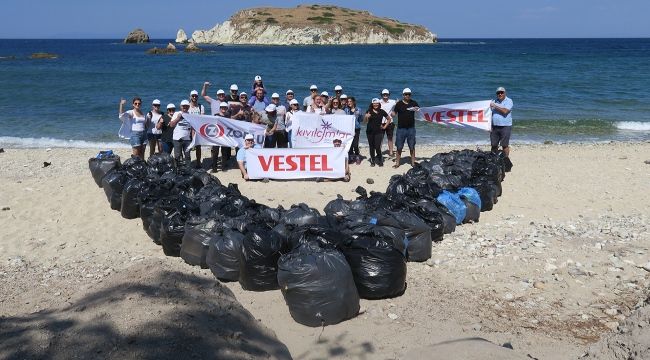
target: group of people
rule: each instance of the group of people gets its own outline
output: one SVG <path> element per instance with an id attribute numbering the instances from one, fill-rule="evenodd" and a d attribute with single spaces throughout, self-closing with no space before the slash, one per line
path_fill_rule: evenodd
<path id="1" fill-rule="evenodd" d="M 222 89 L 217 90 L 215 98 L 207 95 L 211 82 L 204 82 L 200 95 L 210 106 L 210 114 L 222 117 L 266 125 L 264 148 L 291 148 L 292 118 L 299 111 L 321 114 L 339 114 L 352 115 L 355 123 L 355 135 L 348 153 L 349 163 L 360 164 L 363 158 L 359 150 L 359 139 L 362 125 L 366 124 L 366 134 L 369 147 L 369 162 L 371 167 L 384 165 L 382 143 L 385 136 L 388 144 L 388 157 L 393 159 L 395 168 L 400 167 L 404 145 L 408 145 L 411 165 L 415 165 L 415 148 L 416 142 L 415 113 L 420 110 L 418 103 L 413 99 L 410 88 L 403 88 L 400 100 L 392 99 L 389 89 L 383 89 L 377 98 L 373 98 L 366 109 L 360 109 L 355 97 L 346 95 L 340 85 L 335 85 L 333 96 L 326 91 L 320 92 L 318 86 L 310 85 L 310 95 L 304 98 L 301 104 L 295 97 L 294 90 L 287 90 L 282 101 L 278 93 L 272 93 L 269 98 L 261 76 L 256 75 L 251 87 L 251 97 L 244 91 L 240 92 L 237 84 L 230 85 L 228 94 Z M 156 152 L 174 153 L 174 157 L 180 161 L 191 162 L 190 146 L 194 131 L 187 120 L 183 118 L 183 114 L 206 114 L 206 109 L 199 101 L 199 91 L 192 90 L 188 99 L 180 101 L 180 112 L 172 102 L 162 112 L 160 99 L 153 100 L 150 111 L 146 113 L 142 110 L 142 99 L 137 97 L 132 100 L 133 109 L 124 111 L 126 100 L 122 99 L 119 106 L 119 117 L 123 124 L 120 134 L 129 134 L 134 156 L 144 157 L 146 146 L 150 148 L 150 156 Z M 493 115 L 493 127 L 490 135 L 492 151 L 496 151 L 501 144 L 505 154 L 509 155 L 509 141 L 512 122 L 512 100 L 507 97 L 504 87 L 498 87 L 495 99 L 491 104 Z M 218 171 L 218 158 L 221 151 L 221 168 L 223 172 L 231 166 L 232 148 L 211 146 L 212 172 Z M 201 146 L 195 146 L 196 166 L 201 167 Z M 239 160 L 238 165 L 245 179 L 247 175 Z"/>

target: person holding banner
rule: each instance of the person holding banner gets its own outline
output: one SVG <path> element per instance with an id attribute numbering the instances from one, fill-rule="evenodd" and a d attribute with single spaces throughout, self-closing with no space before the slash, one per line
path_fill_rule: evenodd
<path id="1" fill-rule="evenodd" d="M 327 182 L 341 180 L 345 182 L 349 182 L 351 178 L 351 174 L 349 168 L 349 163 L 347 160 L 345 163 L 345 174 L 343 178 L 337 179 L 321 178 L 317 178 L 317 182 Z M 340 139 L 334 139 L 333 141 L 333 145 L 336 149 L 342 147 L 342 140 Z"/>
<path id="2" fill-rule="evenodd" d="M 290 107 L 285 116 L 285 124 L 287 131 L 287 138 L 289 145 L 289 147 L 293 148 L 292 139 L 292 118 L 296 113 L 300 112 L 299 107 L 300 105 L 298 101 L 299 100 L 293 99 L 289 101 Z"/>
<path id="3" fill-rule="evenodd" d="M 364 117 L 364 123 L 367 123 L 367 128 L 366 132 L 369 145 L 369 149 L 370 155 L 369 160 L 372 168 L 376 163 L 379 167 L 383 167 L 383 158 L 381 150 L 381 145 L 383 137 L 383 130 L 385 130 L 386 126 L 392 122 L 392 117 L 383 110 L 380 105 L 380 100 L 376 98 L 373 98 L 371 104 Z M 382 123 L 384 118 L 388 119 L 388 123 Z"/>
<path id="4" fill-rule="evenodd" d="M 280 102 L 280 97 L 278 93 L 273 93 L 271 97 L 271 104 L 275 105 L 277 118 L 276 123 L 276 129 L 273 136 L 274 138 L 274 147 L 281 148 L 288 148 L 288 143 L 286 127 L 286 118 L 287 110 L 285 106 Z"/>
<path id="5" fill-rule="evenodd" d="M 172 119 L 176 109 L 174 104 L 169 103 L 166 108 L 168 112 L 161 117 L 156 125 L 156 128 L 161 131 L 161 140 L 162 148 L 164 153 L 171 154 L 173 149 L 173 136 L 174 128 L 169 125 Z"/>
<path id="6" fill-rule="evenodd" d="M 190 94 L 190 107 L 187 113 L 191 114 L 204 115 L 205 113 L 205 109 L 203 105 L 198 103 L 198 95 L 199 97 L 198 91 L 192 90 Z M 201 159 L 202 155 L 200 146 L 195 146 L 196 156 L 196 163 L 195 168 L 201 168 Z M 191 130 L 191 136 L 194 137 L 195 135 L 194 129 Z"/>
<path id="7" fill-rule="evenodd" d="M 265 112 L 262 116 L 261 123 L 267 126 L 265 140 L 264 148 L 275 148 L 276 142 L 275 132 L 278 128 L 278 120 L 277 109 L 274 104 L 270 104 L 265 108 Z"/>
<path id="8" fill-rule="evenodd" d="M 217 166 L 217 160 L 219 156 L 219 150 L 221 147 L 221 153 L 222 157 L 221 166 L 222 172 L 227 170 L 227 164 L 231 157 L 231 147 L 225 146 L 211 146 L 212 166 L 212 172 L 215 173 L 218 171 Z M 218 116 L 225 118 L 230 118 L 229 106 L 226 102 L 222 102 L 219 107 L 219 112 L 213 115 Z"/>
<path id="9" fill-rule="evenodd" d="M 211 111 L 211 115 L 215 115 L 219 112 L 220 104 L 223 102 L 227 102 L 225 93 L 223 89 L 219 89 L 216 94 L 217 98 L 218 99 L 214 99 L 207 95 L 207 90 L 211 83 L 206 81 L 203 85 L 201 95 L 204 99 L 206 101 L 210 104 Z"/>
<path id="10" fill-rule="evenodd" d="M 397 168 L 400 166 L 401 154 L 406 140 L 409 148 L 411 159 L 411 165 L 415 167 L 415 145 L 416 141 L 415 116 L 415 112 L 419 110 L 419 104 L 410 98 L 412 94 L 410 88 L 405 88 L 403 91 L 403 99 L 396 104 L 391 115 L 393 116 L 398 115 L 398 121 L 396 137 L 397 154 L 393 168 Z"/>
<path id="11" fill-rule="evenodd" d="M 509 142 L 512 126 L 512 116 L 511 112 L 513 107 L 513 101 L 506 95 L 506 91 L 504 87 L 498 87 L 496 91 L 496 99 L 490 103 L 490 107 L 492 110 L 492 128 L 490 132 L 491 147 L 491 151 L 496 153 L 500 144 L 506 157 L 509 157 Z"/>
<path id="12" fill-rule="evenodd" d="M 311 106 L 316 98 L 319 98 L 318 89 L 319 88 L 315 85 L 311 85 L 310 88 L 310 95 L 304 98 L 303 103 L 303 111 L 307 111 L 310 106 L 311 108 Z"/>
<path id="13" fill-rule="evenodd" d="M 381 107 L 386 113 L 391 114 L 396 104 L 396 100 L 390 99 L 390 93 L 388 89 L 383 89 L 381 93 L 381 99 L 380 101 Z M 385 129 L 384 133 L 386 136 L 388 145 L 389 157 L 393 157 L 394 155 L 393 143 L 394 123 L 391 122 Z M 386 123 L 388 119 L 384 118 L 384 123 Z"/>
<path id="14" fill-rule="evenodd" d="M 239 149 L 236 156 L 239 168 L 241 172 L 242 178 L 248 181 L 249 177 L 247 172 L 246 155 L 247 150 L 251 149 L 259 146 L 255 144 L 254 137 L 252 134 L 246 134 L 244 142 L 244 147 Z"/>
<path id="15" fill-rule="evenodd" d="M 358 166 L 361 162 L 361 157 L 359 149 L 359 143 L 361 124 L 363 116 L 357 106 L 356 98 L 352 96 L 347 98 L 347 106 L 345 109 L 346 115 L 353 115 L 355 120 L 355 133 L 352 144 L 350 148 L 348 153 L 349 161 L 355 161 Z"/>

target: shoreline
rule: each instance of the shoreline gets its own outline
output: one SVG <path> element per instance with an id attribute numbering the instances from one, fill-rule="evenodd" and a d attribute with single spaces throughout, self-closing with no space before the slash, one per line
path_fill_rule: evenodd
<path id="1" fill-rule="evenodd" d="M 650 280 L 644 267 L 650 260 L 650 222 L 646 211 L 650 198 L 650 164 L 650 141 L 633 143 L 525 145 L 513 147 L 511 154 L 514 166 L 503 182 L 503 195 L 492 211 L 482 213 L 479 223 L 464 224 L 433 246 L 433 257 L 425 263 L 408 263 L 406 294 L 398 298 L 361 302 L 363 313 L 351 320 L 324 329 L 303 327 L 292 320 L 280 292 L 244 292 L 238 283 L 223 284 L 253 317 L 272 331 L 296 358 L 377 356 L 387 358 L 403 358 L 408 351 L 454 339 L 480 337 L 498 344 L 511 343 L 517 355 L 548 359 L 578 358 L 591 344 L 626 320 L 647 297 Z M 186 265 L 181 259 L 164 257 L 160 248 L 146 236 L 139 219 L 126 220 L 109 207 L 102 189 L 97 187 L 89 174 L 87 161 L 99 149 L 6 149 L 0 156 L 4 169 L 0 181 L 0 209 L 0 226 L 3 230 L 0 248 L 5 260 L 0 263 L 0 316 L 4 319 L 45 312 L 67 306 L 82 295 L 97 292 L 118 281 L 139 277 L 143 264 L 155 260 L 178 272 L 214 279 L 209 271 Z M 320 211 L 339 194 L 348 200 L 357 197 L 353 190 L 360 185 L 370 191 L 385 191 L 390 175 L 407 172 L 411 166 L 372 168 L 366 163 L 351 166 L 351 183 L 298 181 L 243 182 L 236 169 L 214 174 L 225 184 L 237 183 L 243 195 L 270 206 L 285 206 L 304 202 Z M 418 157 L 458 149 L 464 146 L 417 146 Z M 106 311 L 89 307 L 83 313 L 91 319 Z M 147 301 L 133 307 L 134 312 L 147 312 Z M 123 160 L 129 156 L 129 149 L 116 150 Z"/>

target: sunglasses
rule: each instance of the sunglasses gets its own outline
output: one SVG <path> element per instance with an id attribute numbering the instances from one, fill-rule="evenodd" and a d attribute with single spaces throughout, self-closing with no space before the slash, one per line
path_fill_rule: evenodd
<path id="1" fill-rule="evenodd" d="M 317 92 L 319 90 L 315 89 L 312 89 L 309 91 L 313 92 Z"/>
<path id="2" fill-rule="evenodd" d="M 248 139 L 244 141 L 248 142 L 254 142 L 254 140 L 250 139 Z"/>
<path id="3" fill-rule="evenodd" d="M 159 107 L 162 105 L 158 104 L 153 104 L 154 107 Z"/>
<path id="4" fill-rule="evenodd" d="M 411 96 L 411 93 L 406 93 L 404 94 L 402 95 L 404 96 Z"/>
<path id="5" fill-rule="evenodd" d="M 343 91 L 341 90 L 335 90 L 335 92 L 339 93 Z"/>
<path id="6" fill-rule="evenodd" d="M 502 91 L 498 91 L 500 92 L 496 92 L 497 95 L 506 93 Z"/>
<path id="7" fill-rule="evenodd" d="M 286 96 L 292 96 L 295 94 L 293 93 L 287 93 Z"/>
<path id="8" fill-rule="evenodd" d="M 191 95 L 192 98 L 198 98 L 198 95 Z"/>
<path id="9" fill-rule="evenodd" d="M 382 97 L 387 97 L 390 95 L 388 94 L 382 94 Z"/>
<path id="10" fill-rule="evenodd" d="M 134 102 L 133 105 L 141 105 L 141 103 L 139 102 Z"/>

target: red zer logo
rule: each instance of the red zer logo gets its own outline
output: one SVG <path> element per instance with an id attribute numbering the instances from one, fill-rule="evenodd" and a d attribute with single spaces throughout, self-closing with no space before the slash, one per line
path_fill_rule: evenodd
<path id="1" fill-rule="evenodd" d="M 199 131 L 200 135 L 206 138 L 218 138 L 224 135 L 225 131 L 223 127 L 221 125 L 217 124 L 203 124 L 199 129 Z"/>

